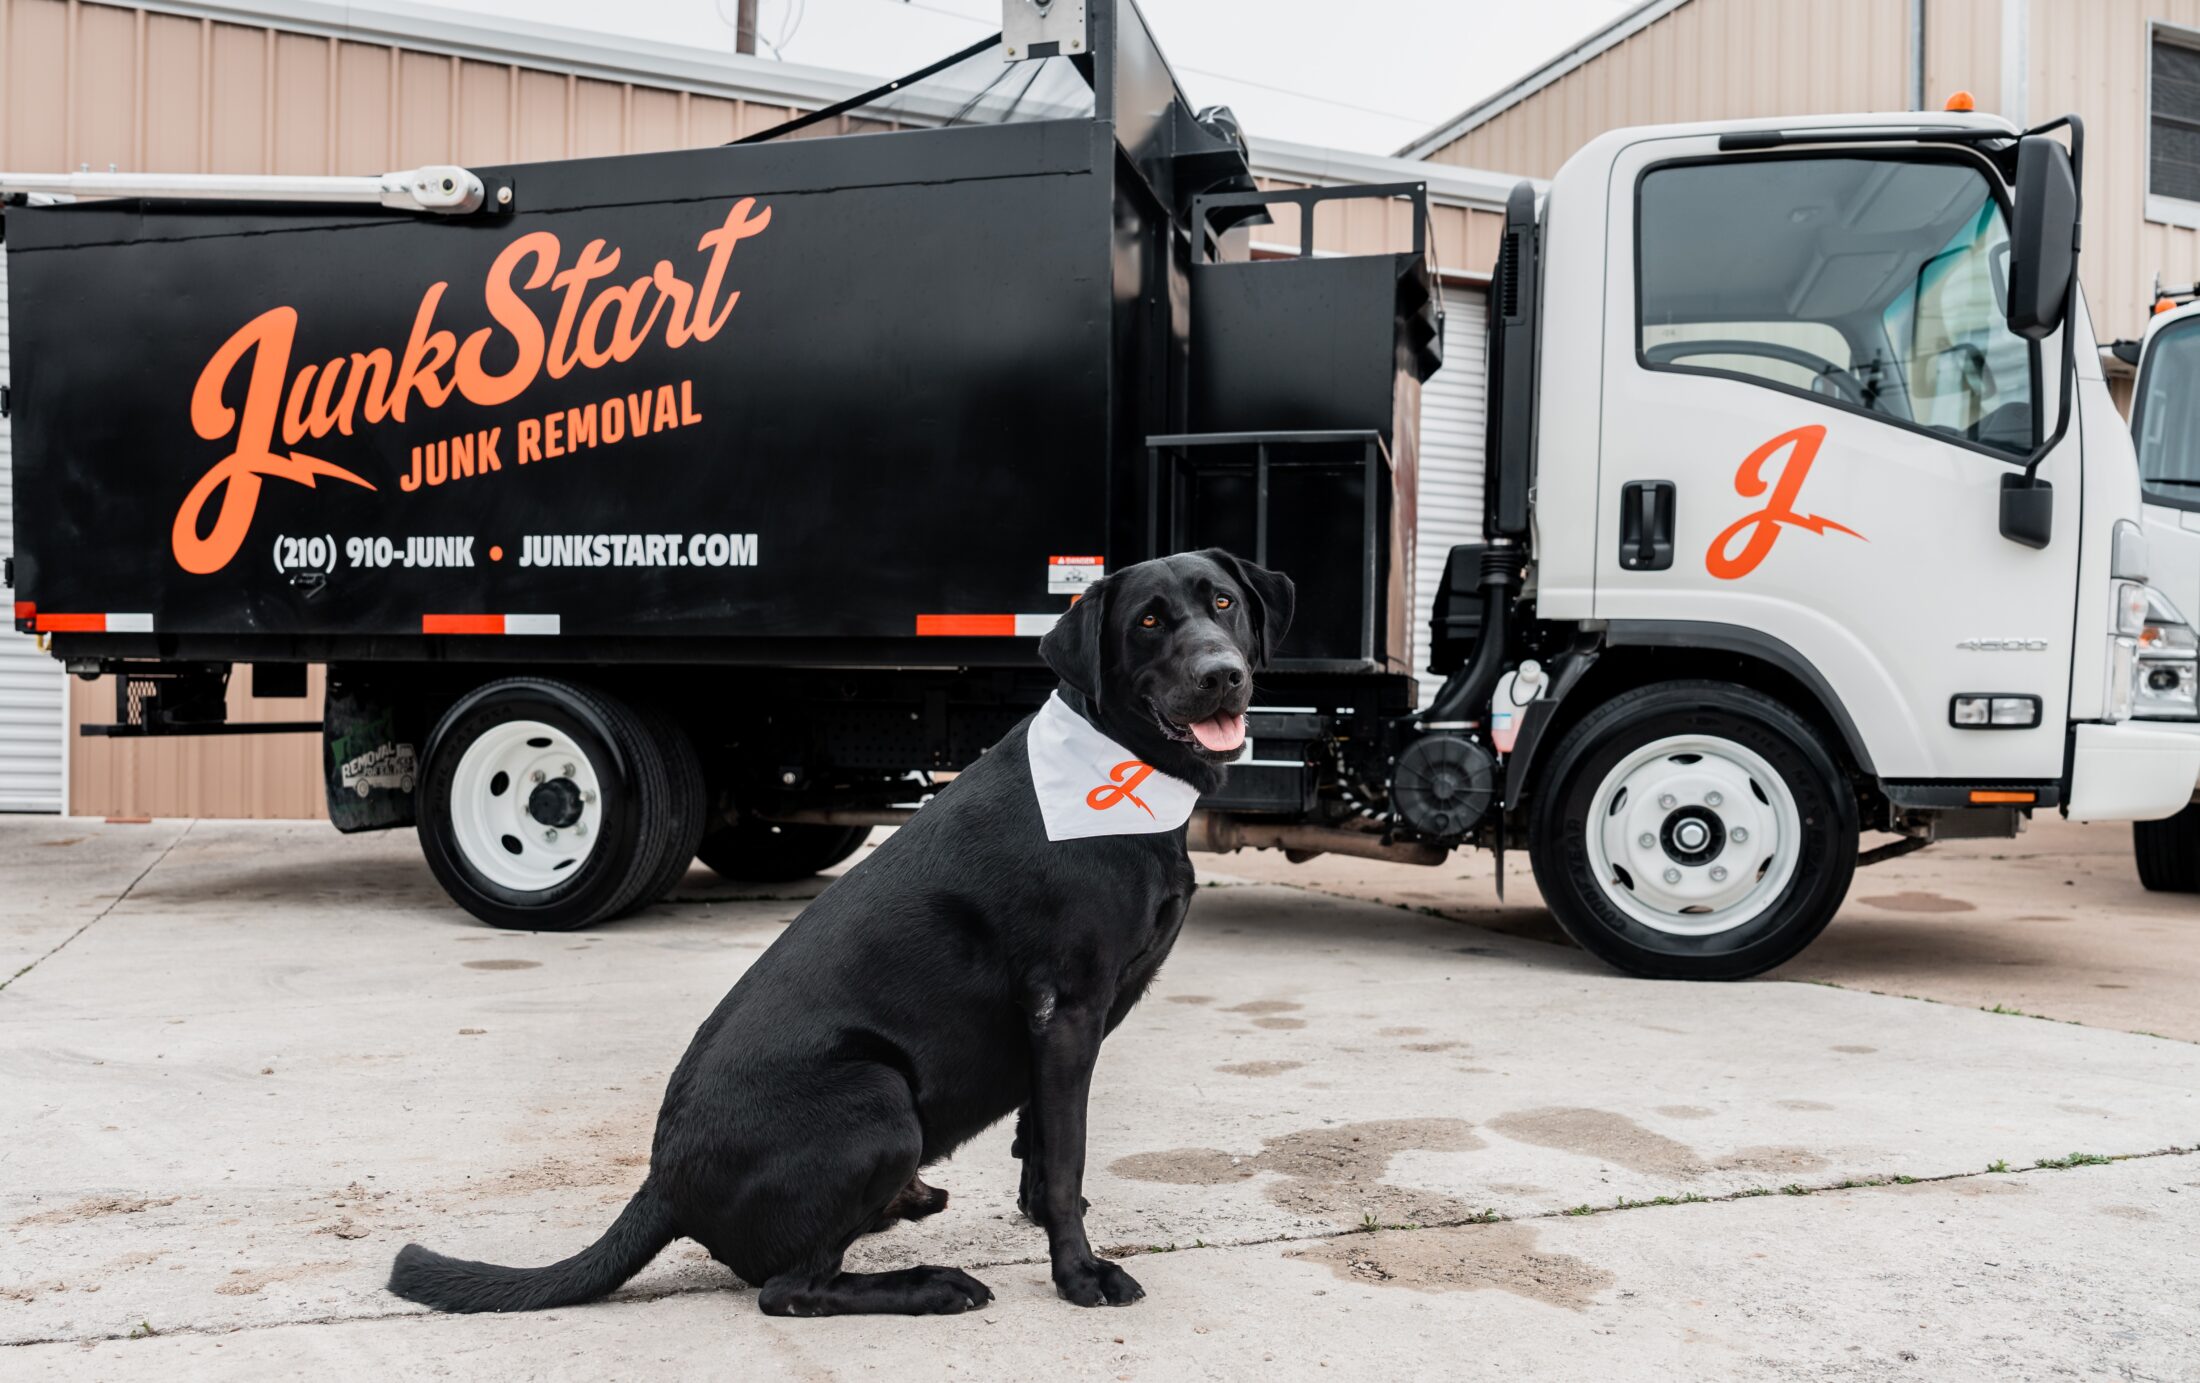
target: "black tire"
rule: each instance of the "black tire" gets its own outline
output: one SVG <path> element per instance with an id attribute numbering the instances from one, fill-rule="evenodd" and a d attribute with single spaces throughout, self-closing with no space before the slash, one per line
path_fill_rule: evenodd
<path id="1" fill-rule="evenodd" d="M 721 825 L 704 836 L 696 855 L 707 866 L 728 881 L 751 883 L 784 883 L 810 877 L 852 856 L 866 840 L 871 828 L 794 824 L 776 824 L 747 820 L 735 825 Z"/>
<path id="2" fill-rule="evenodd" d="M 668 774 L 671 804 L 663 824 L 662 856 L 657 872 L 624 911 L 633 912 L 664 900 L 685 876 L 694 861 L 706 824 L 708 801 L 703 765 L 691 737 L 675 717 L 657 707 L 644 707 L 641 715 L 657 744 Z"/>
<path id="3" fill-rule="evenodd" d="M 2200 804 L 2196 804 L 2165 820 L 2134 823 L 2134 851 L 2139 879 L 2149 892 L 2200 893 Z"/>
<path id="4" fill-rule="evenodd" d="M 1754 976 L 1790 960 L 1820 934 L 1842 903 L 1853 877 L 1860 833 L 1856 796 L 1816 730 L 1786 707 L 1757 692 L 1716 681 L 1670 682 L 1629 692 L 1592 711 L 1563 736 L 1541 776 L 1530 809 L 1530 849 L 1535 878 L 1560 925 L 1580 947 L 1622 971 L 1652 979 L 1729 980 Z M 1647 925 L 1614 899 L 1624 891 L 1641 911 L 1656 908 L 1633 898 L 1623 868 L 1601 881 L 1592 862 L 1589 833 L 1592 814 L 1622 809 L 1623 796 L 1599 807 L 1594 801 L 1607 777 L 1640 749 L 1674 736 L 1721 740 L 1744 748 L 1770 767 L 1793 800 L 1800 827 L 1792 875 L 1768 905 L 1728 930 L 1689 936 Z M 1674 865 L 1709 870 L 1736 856 L 1721 829 L 1713 856 L 1669 857 Z M 1673 823 L 1696 809 L 1684 803 L 1658 832 L 1643 831 L 1661 853 L 1674 849 Z M 1751 775 L 1750 788 L 1769 810 L 1771 799 Z M 1676 755 L 1673 763 L 1685 765 L 1701 761 Z"/>
<path id="5" fill-rule="evenodd" d="M 623 701 L 591 688 L 555 679 L 520 677 L 492 682 L 464 696 L 445 713 L 428 738 L 416 801 L 421 845 L 429 867 L 452 900 L 480 920 L 498 928 L 569 932 L 616 916 L 633 906 L 664 869 L 667 823 L 676 813 L 674 788 L 663 749 L 647 722 Z M 601 788 L 584 809 L 595 843 L 566 876 L 545 887 L 520 889 L 494 879 L 468 858 L 454 814 L 454 783 L 467 750 L 485 735 L 520 721 L 541 722 L 571 740 Z M 506 849 L 517 856 L 516 840 L 507 836 Z"/>

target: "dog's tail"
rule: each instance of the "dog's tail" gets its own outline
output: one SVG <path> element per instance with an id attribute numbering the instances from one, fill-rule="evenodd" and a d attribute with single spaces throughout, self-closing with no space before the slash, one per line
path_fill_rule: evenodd
<path id="1" fill-rule="evenodd" d="M 462 1313 L 524 1311 L 562 1307 L 594 1300 L 611 1292 L 647 1265 L 677 1234 L 671 1210 L 646 1182 L 598 1242 L 576 1255 L 545 1267 L 525 1269 L 454 1259 L 413 1244 L 405 1245 L 395 1260 L 387 1288 L 401 1298 L 444 1311 Z"/>

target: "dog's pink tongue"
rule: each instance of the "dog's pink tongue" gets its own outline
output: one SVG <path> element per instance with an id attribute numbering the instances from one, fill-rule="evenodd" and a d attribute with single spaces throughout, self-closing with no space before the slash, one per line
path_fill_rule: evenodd
<path id="1" fill-rule="evenodd" d="M 1189 727 L 1202 746 L 1210 751 L 1219 753 L 1235 751 L 1241 747 L 1245 738 L 1245 716 L 1241 713 L 1223 713 L 1194 723 Z"/>

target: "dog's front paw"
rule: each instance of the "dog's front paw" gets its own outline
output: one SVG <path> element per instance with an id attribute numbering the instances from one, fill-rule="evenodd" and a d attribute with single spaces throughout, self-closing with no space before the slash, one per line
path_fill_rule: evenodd
<path id="1" fill-rule="evenodd" d="M 1124 1307 L 1144 1297 L 1142 1286 L 1116 1263 L 1095 1258 L 1083 1263 L 1055 1269 L 1054 1278 L 1058 1293 L 1064 1299 L 1076 1305 L 1090 1307 L 1104 1305 Z"/>

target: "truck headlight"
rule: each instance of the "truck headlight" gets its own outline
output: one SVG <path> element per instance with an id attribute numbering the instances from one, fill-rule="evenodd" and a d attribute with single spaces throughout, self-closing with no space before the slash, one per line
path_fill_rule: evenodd
<path id="1" fill-rule="evenodd" d="M 2164 594 L 2150 587 L 2146 589 L 2145 617 L 2136 637 L 2132 702 L 2134 716 L 2150 719 L 2200 719 L 2200 636 Z"/>

